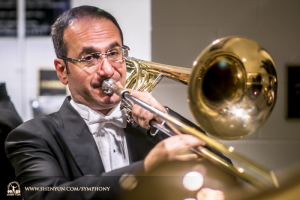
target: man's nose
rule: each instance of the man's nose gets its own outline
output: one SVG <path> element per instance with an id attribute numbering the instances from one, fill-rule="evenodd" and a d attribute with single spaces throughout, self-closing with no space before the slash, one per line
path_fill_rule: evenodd
<path id="1" fill-rule="evenodd" d="M 98 72 L 101 77 L 110 77 L 114 74 L 115 70 L 111 63 L 109 62 L 107 58 L 104 57 L 100 63 L 98 64 L 100 64 Z"/>

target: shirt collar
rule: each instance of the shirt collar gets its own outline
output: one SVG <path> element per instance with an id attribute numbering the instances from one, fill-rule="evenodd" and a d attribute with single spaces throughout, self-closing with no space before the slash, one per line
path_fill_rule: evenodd
<path id="1" fill-rule="evenodd" d="M 127 123 L 126 116 L 126 111 L 125 109 L 121 110 L 120 108 L 121 102 L 114 107 L 107 115 L 103 115 L 103 114 L 99 112 L 94 110 L 87 106 L 83 104 L 78 103 L 74 102 L 71 98 L 70 102 L 73 107 L 88 124 L 93 121 L 96 115 L 98 119 L 99 118 L 105 118 L 113 116 L 120 115 L 123 119 L 123 128 L 126 128 Z"/>

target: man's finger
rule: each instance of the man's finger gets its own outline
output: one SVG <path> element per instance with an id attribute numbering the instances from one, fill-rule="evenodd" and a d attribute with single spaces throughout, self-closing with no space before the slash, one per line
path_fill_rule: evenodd
<path id="1" fill-rule="evenodd" d="M 199 158 L 197 154 L 193 153 L 191 154 L 181 155 L 177 155 L 175 156 L 175 160 L 184 161 L 188 161 L 195 160 Z"/>
<path id="2" fill-rule="evenodd" d="M 176 136 L 176 141 L 172 142 L 171 145 L 175 148 L 177 147 L 179 149 L 185 149 L 194 147 L 199 146 L 204 146 L 207 144 L 204 141 L 192 135 L 184 134 L 180 134 L 182 135 L 173 136 L 174 139 Z"/>

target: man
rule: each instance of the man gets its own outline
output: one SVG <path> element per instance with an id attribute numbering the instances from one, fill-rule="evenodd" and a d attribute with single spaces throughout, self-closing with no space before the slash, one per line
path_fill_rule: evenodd
<path id="1" fill-rule="evenodd" d="M 16 110 L 7 92 L 5 83 L 0 83 L 0 137 L 2 147 L 1 148 L 1 158 L 2 164 L 1 162 L 3 172 L 5 172 L 5 176 L 2 177 L 2 182 L 1 186 L 2 186 L 4 192 L 7 192 L 7 185 L 15 180 L 14 171 L 10 163 L 6 157 L 4 146 L 4 143 L 6 138 L 10 131 L 17 127 L 18 126 L 23 122 Z"/>
<path id="2" fill-rule="evenodd" d="M 176 136 L 162 140 L 166 137 L 159 133 L 151 137 L 148 128 L 149 121 L 154 118 L 153 114 L 133 104 L 132 116 L 139 126 L 135 126 L 126 123 L 125 114 L 119 107 L 120 98 L 116 94 L 108 95 L 104 93 L 101 87 L 103 80 L 110 78 L 114 79 L 119 86 L 124 86 L 126 79 L 126 66 L 122 56 L 123 42 L 122 31 L 113 16 L 101 9 L 88 6 L 82 6 L 71 9 L 58 18 L 52 28 L 52 37 L 57 57 L 54 61 L 57 74 L 62 83 L 69 86 L 71 97 L 67 97 L 59 111 L 44 117 L 28 121 L 10 133 L 6 141 L 6 147 L 7 155 L 15 169 L 16 179 L 21 184 L 22 196 L 28 199 L 110 199 L 115 197 L 122 189 L 119 183 L 124 174 L 137 175 L 142 172 L 150 171 L 162 162 L 180 160 L 193 160 L 198 157 L 194 154 L 179 154 L 184 150 L 201 145 L 206 145 L 203 141 L 189 135 Z M 167 112 L 165 108 L 148 93 L 131 91 L 132 95 L 161 110 Z M 54 187 L 61 191 L 88 188 L 98 188 L 92 191 L 84 192 L 54 192 Z M 29 191 L 27 187 L 39 187 L 38 192 L 33 190 Z M 107 187 L 105 191 L 99 192 L 100 187 Z M 50 186 L 53 191 L 48 191 Z"/>

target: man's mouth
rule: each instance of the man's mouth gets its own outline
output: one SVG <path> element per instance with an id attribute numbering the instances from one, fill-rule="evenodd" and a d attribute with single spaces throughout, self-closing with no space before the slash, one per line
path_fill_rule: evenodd
<path id="1" fill-rule="evenodd" d="M 98 83 L 92 84 L 92 87 L 95 89 L 102 88 L 102 86 L 103 80 Z"/>
<path id="2" fill-rule="evenodd" d="M 104 80 L 103 80 L 98 83 L 93 84 L 92 86 L 93 88 L 98 90 L 98 89 L 102 91 L 107 95 L 105 96 L 111 96 L 115 93 L 111 92 L 113 93 L 106 93 L 102 88 L 102 84 Z"/>
<path id="3" fill-rule="evenodd" d="M 102 88 L 102 86 L 100 85 L 93 85 L 93 88 L 96 89 Z"/>

